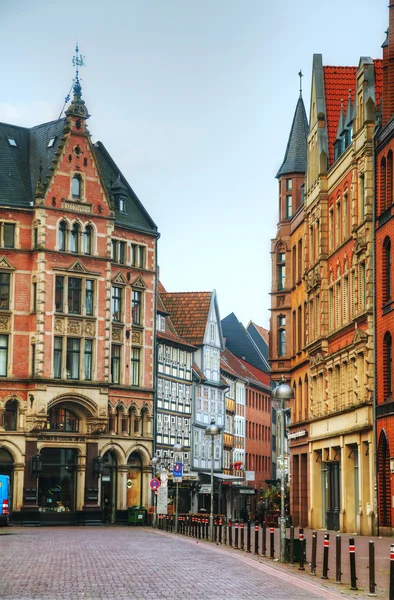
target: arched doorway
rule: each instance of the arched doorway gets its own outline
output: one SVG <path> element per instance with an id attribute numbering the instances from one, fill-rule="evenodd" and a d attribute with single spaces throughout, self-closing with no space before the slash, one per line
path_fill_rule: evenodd
<path id="1" fill-rule="evenodd" d="M 143 493 L 142 484 L 142 462 L 140 454 L 134 451 L 129 457 L 127 465 L 128 465 L 127 484 L 127 506 L 140 506 L 142 503 L 142 491 Z"/>
<path id="2" fill-rule="evenodd" d="M 389 446 L 385 430 L 382 430 L 379 437 L 378 450 L 378 507 L 379 525 L 383 527 L 391 527 L 391 491 L 390 468 L 390 455 Z"/>
<path id="3" fill-rule="evenodd" d="M 102 519 L 104 523 L 114 523 L 116 516 L 116 499 L 117 477 L 117 460 L 115 452 L 111 451 L 107 451 L 103 457 L 103 472 L 101 478 L 101 501 Z"/>
<path id="4" fill-rule="evenodd" d="M 12 454 L 4 448 L 0 448 L 0 475 L 4 475 L 9 477 L 9 507 L 10 513 L 12 510 L 12 503 L 13 481 L 13 468 L 14 462 Z"/>

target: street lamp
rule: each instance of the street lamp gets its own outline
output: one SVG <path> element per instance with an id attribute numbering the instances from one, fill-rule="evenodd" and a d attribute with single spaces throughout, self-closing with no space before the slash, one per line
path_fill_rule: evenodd
<path id="1" fill-rule="evenodd" d="M 285 438 L 285 402 L 294 398 L 294 391 L 292 387 L 287 384 L 283 376 L 279 385 L 272 391 L 271 396 L 272 402 L 276 412 L 280 414 L 280 435 L 281 453 L 280 457 L 281 467 L 281 475 L 280 479 L 281 485 L 281 501 L 280 524 L 280 562 L 285 563 L 286 561 L 286 528 L 285 505 L 285 458 L 284 454 Z"/>
<path id="2" fill-rule="evenodd" d="M 176 479 L 176 488 L 175 509 L 175 533 L 178 533 L 178 511 L 179 489 L 179 484 L 178 477 L 174 479 Z M 175 462 L 177 462 L 176 457 L 178 455 L 182 453 L 183 451 L 183 445 L 179 443 L 177 443 L 173 446 L 174 458 Z"/>
<path id="3" fill-rule="evenodd" d="M 154 495 L 154 508 L 153 523 L 153 527 L 156 528 L 157 524 L 157 493 L 154 489 L 153 493 Z M 151 461 L 153 474 L 153 478 L 155 478 L 156 474 L 156 470 L 158 465 L 160 461 L 159 457 L 153 457 Z"/>
<path id="4" fill-rule="evenodd" d="M 211 423 L 207 426 L 205 430 L 205 435 L 211 436 L 211 492 L 210 515 L 210 529 L 209 538 L 212 543 L 214 536 L 213 534 L 214 528 L 214 515 L 213 511 L 214 489 L 213 481 L 214 461 L 214 440 L 215 436 L 220 434 L 221 428 L 215 423 L 215 419 L 211 417 Z"/>

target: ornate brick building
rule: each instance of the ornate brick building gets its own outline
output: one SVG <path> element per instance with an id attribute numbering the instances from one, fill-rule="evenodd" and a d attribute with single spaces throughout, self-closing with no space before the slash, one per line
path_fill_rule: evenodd
<path id="1" fill-rule="evenodd" d="M 10 475 L 12 517 L 23 522 L 78 522 L 125 519 L 127 506 L 147 503 L 153 439 L 154 351 L 157 228 L 101 142 L 93 144 L 87 128 L 88 113 L 77 76 L 74 85 L 74 97 L 63 118 L 28 129 L 0 123 L 0 288 L 0 473 Z"/>

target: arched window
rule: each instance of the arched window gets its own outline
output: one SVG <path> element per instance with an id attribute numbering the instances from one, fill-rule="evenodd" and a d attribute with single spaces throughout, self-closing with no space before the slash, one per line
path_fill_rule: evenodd
<path id="1" fill-rule="evenodd" d="M 390 207 L 393 202 L 393 152 L 390 150 L 387 157 L 386 172 L 386 186 L 387 184 L 386 193 L 386 207 Z"/>
<path id="2" fill-rule="evenodd" d="M 59 251 L 66 251 L 67 245 L 66 241 L 67 239 L 67 224 L 65 221 L 61 221 L 59 226 L 58 239 L 58 243 Z"/>
<path id="3" fill-rule="evenodd" d="M 383 364 L 384 368 L 383 372 L 384 392 L 384 400 L 392 397 L 392 384 L 393 380 L 392 375 L 392 338 L 390 333 L 386 332 L 383 342 Z"/>
<path id="4" fill-rule="evenodd" d="M 79 244 L 80 226 L 76 223 L 74 223 L 74 224 L 71 231 L 70 242 L 70 251 L 76 253 L 80 252 L 79 251 Z"/>
<path id="5" fill-rule="evenodd" d="M 278 318 L 278 356 L 285 356 L 286 354 L 286 317 L 282 315 L 281 314 Z"/>
<path id="6" fill-rule="evenodd" d="M 285 289 L 286 281 L 286 270 L 285 261 L 286 255 L 284 249 L 285 248 L 281 248 L 278 253 L 277 256 L 277 262 L 278 284 L 278 290 L 283 290 Z"/>
<path id="7" fill-rule="evenodd" d="M 80 199 L 81 197 L 82 182 L 80 177 L 76 174 L 72 179 L 71 185 L 72 197 L 72 198 L 76 199 Z"/>
<path id="8" fill-rule="evenodd" d="M 5 404 L 4 423 L 4 429 L 8 431 L 17 431 L 18 408 L 18 404 L 16 400 L 10 400 Z"/>
<path id="9" fill-rule="evenodd" d="M 386 237 L 383 244 L 383 274 L 382 272 L 383 303 L 385 304 L 390 301 L 391 297 L 391 260 L 391 241 L 389 237 Z"/>
<path id="10" fill-rule="evenodd" d="M 379 516 L 379 525 L 386 527 L 391 527 L 391 497 L 390 455 L 390 451 L 386 431 L 382 430 L 379 437 L 378 450 L 378 465 L 377 469 L 378 479 L 378 498 L 379 504 L 378 508 Z"/>
<path id="11" fill-rule="evenodd" d="M 67 409 L 61 408 L 54 408 L 49 410 L 47 428 L 51 430 L 70 432 L 79 432 L 79 420 L 77 416 L 73 413 Z"/>
<path id="12" fill-rule="evenodd" d="M 380 164 L 380 212 L 382 212 L 386 209 L 387 205 L 386 200 L 387 184 L 386 163 L 386 159 L 387 158 L 383 157 Z"/>
<path id="13" fill-rule="evenodd" d="M 148 411 L 145 407 L 141 412 L 141 435 L 144 436 L 148 435 Z"/>
<path id="14" fill-rule="evenodd" d="M 85 254 L 90 255 L 92 254 L 92 228 L 89 224 L 85 227 L 83 243 L 84 241 L 84 246 L 83 250 Z"/>

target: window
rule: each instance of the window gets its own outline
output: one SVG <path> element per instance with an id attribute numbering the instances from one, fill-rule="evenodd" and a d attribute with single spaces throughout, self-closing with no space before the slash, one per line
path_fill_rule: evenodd
<path id="1" fill-rule="evenodd" d="M 281 290 L 285 289 L 286 277 L 285 256 L 285 252 L 279 252 L 278 255 L 278 289 Z"/>
<path id="2" fill-rule="evenodd" d="M 3 223 L 3 247 L 6 248 L 14 248 L 15 246 L 15 239 L 14 241 L 15 233 L 15 225 L 11 223 Z"/>
<path id="3" fill-rule="evenodd" d="M 118 240 L 112 240 L 112 254 L 111 258 L 113 262 L 118 262 L 116 263 L 124 264 L 125 262 L 125 257 L 126 243 Z"/>
<path id="4" fill-rule="evenodd" d="M 391 241 L 388 237 L 384 239 L 383 250 L 383 276 L 382 280 L 383 296 L 383 302 L 384 304 L 390 301 L 391 297 L 392 287 L 391 280 Z"/>
<path id="5" fill-rule="evenodd" d="M 36 313 L 37 309 L 37 283 L 35 282 L 33 282 L 32 287 L 32 309 L 33 313 Z"/>
<path id="6" fill-rule="evenodd" d="M 366 308 L 366 267 L 365 262 L 361 262 L 359 266 L 359 309 L 360 311 Z"/>
<path id="7" fill-rule="evenodd" d="M 346 240 L 349 234 L 349 218 L 348 220 L 349 214 L 348 194 L 346 191 L 344 195 L 343 206 L 343 238 Z"/>
<path id="8" fill-rule="evenodd" d="M 121 350 L 121 346 L 112 344 L 111 349 L 111 379 L 112 383 L 119 384 L 120 382 L 120 370 Z"/>
<path id="9" fill-rule="evenodd" d="M 16 400 L 10 400 L 5 404 L 4 421 L 4 429 L 7 431 L 17 431 L 18 411 L 18 404 Z"/>
<path id="10" fill-rule="evenodd" d="M 34 228 L 33 229 L 33 248 L 34 250 L 38 248 L 38 228 L 36 227 Z"/>
<path id="11" fill-rule="evenodd" d="M 70 242 L 70 251 L 74 253 L 79 253 L 79 244 L 80 230 L 80 226 L 76 223 L 74 223 L 74 224 L 71 231 Z"/>
<path id="12" fill-rule="evenodd" d="M 81 309 L 82 287 L 82 280 L 79 278 L 68 277 L 68 312 L 72 314 L 81 314 Z"/>
<path id="13" fill-rule="evenodd" d="M 81 197 L 81 186 L 82 188 L 81 182 L 81 178 L 76 175 L 72 178 L 71 185 L 72 198 L 76 199 L 80 199 Z"/>
<path id="14" fill-rule="evenodd" d="M 57 137 L 54 137 L 50 138 L 50 139 L 48 143 L 47 148 L 52 148 L 55 142 L 56 138 Z"/>
<path id="15" fill-rule="evenodd" d="M 292 189 L 292 180 L 291 178 L 287 178 L 286 181 L 286 191 L 291 191 Z"/>
<path id="16" fill-rule="evenodd" d="M 286 218 L 290 218 L 292 215 L 292 196 L 290 195 L 286 195 Z"/>
<path id="17" fill-rule="evenodd" d="M 5 377 L 7 376 L 8 366 L 8 335 L 0 335 L 0 376 Z"/>
<path id="18" fill-rule="evenodd" d="M 112 319 L 119 322 L 122 318 L 122 288 L 114 286 L 112 288 Z"/>
<path id="19" fill-rule="evenodd" d="M 0 273 L 0 310 L 8 310 L 10 303 L 10 273 Z"/>
<path id="20" fill-rule="evenodd" d="M 305 185 L 304 183 L 301 187 L 301 204 L 304 204 L 305 198 Z"/>
<path id="21" fill-rule="evenodd" d="M 133 290 L 132 293 L 132 324 L 137 325 L 141 325 L 142 323 L 142 309 L 141 311 L 142 305 L 142 293 L 138 291 Z"/>
<path id="22" fill-rule="evenodd" d="M 131 261 L 133 266 L 141 268 L 144 268 L 145 264 L 145 246 L 141 246 L 133 244 L 131 246 L 132 257 L 131 255 Z"/>
<path id="23" fill-rule="evenodd" d="M 341 218 L 341 206 L 340 202 L 337 202 L 336 207 L 336 238 L 335 242 L 337 247 L 341 242 L 341 223 L 342 225 Z"/>
<path id="24" fill-rule="evenodd" d="M 93 341 L 88 339 L 85 340 L 84 359 L 84 378 L 89 381 L 92 380 L 92 363 L 93 345 Z"/>
<path id="25" fill-rule="evenodd" d="M 57 431 L 78 432 L 79 430 L 79 421 L 77 416 L 69 410 L 61 408 L 54 408 L 49 410 L 48 415 L 48 429 Z"/>
<path id="26" fill-rule="evenodd" d="M 85 291 L 85 303 L 86 315 L 91 316 L 93 315 L 94 309 L 94 280 L 86 280 Z"/>
<path id="27" fill-rule="evenodd" d="M 360 211 L 361 219 L 365 218 L 366 205 L 365 204 L 365 180 L 364 175 L 360 175 Z M 387 207 L 386 204 L 386 195 L 384 199 L 385 203 L 385 208 Z M 386 184 L 386 170 L 385 172 L 385 186 Z"/>
<path id="28" fill-rule="evenodd" d="M 17 144 L 14 138 L 8 137 L 8 141 L 9 145 L 13 147 L 17 147 Z"/>
<path id="29" fill-rule="evenodd" d="M 79 371 L 80 369 L 80 346 L 81 340 L 78 338 L 67 338 L 67 346 L 66 363 L 67 379 L 79 379 L 80 375 Z"/>
<path id="30" fill-rule="evenodd" d="M 302 277 L 303 254 L 302 249 L 302 240 L 301 238 L 298 242 L 298 281 L 301 281 Z"/>
<path id="31" fill-rule="evenodd" d="M 126 198 L 122 196 L 120 196 L 119 199 L 119 211 L 123 213 L 126 213 Z"/>
<path id="32" fill-rule="evenodd" d="M 64 310 L 64 279 L 66 279 L 62 276 L 56 276 L 55 287 L 55 308 L 56 312 L 63 312 Z"/>
<path id="33" fill-rule="evenodd" d="M 384 398 L 385 400 L 392 397 L 392 339 L 391 334 L 387 332 L 384 337 L 383 357 L 384 369 L 383 375 L 384 387 Z"/>
<path id="34" fill-rule="evenodd" d="M 31 376 L 34 377 L 35 377 L 36 364 L 36 348 L 35 344 L 32 344 L 31 347 Z"/>
<path id="35" fill-rule="evenodd" d="M 140 358 L 141 352 L 140 348 L 131 347 L 131 385 L 136 386 L 140 386 Z"/>
<path id="36" fill-rule="evenodd" d="M 66 251 L 67 245 L 66 247 L 67 233 L 67 224 L 65 221 L 61 221 L 59 227 L 58 245 L 59 251 Z"/>
<path id="37" fill-rule="evenodd" d="M 54 340 L 54 378 L 61 378 L 62 374 L 62 338 L 60 337 L 55 337 Z"/>
<path id="38" fill-rule="evenodd" d="M 83 239 L 83 250 L 84 254 L 89 255 L 93 254 L 92 253 L 92 227 L 88 224 L 85 228 Z"/>
<path id="39" fill-rule="evenodd" d="M 278 319 L 278 356 L 284 356 L 286 353 L 286 317 L 284 316 L 279 316 Z"/>

